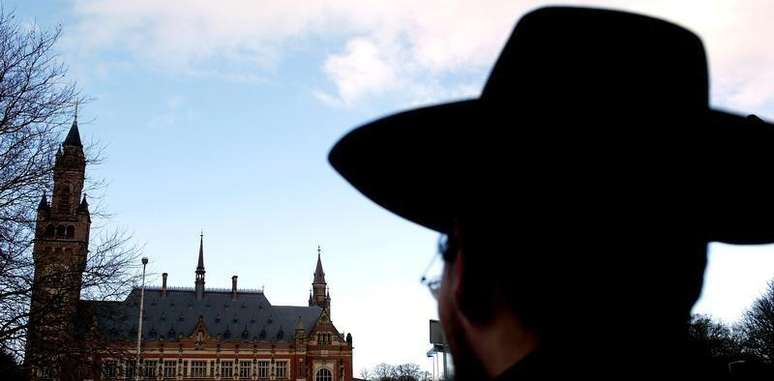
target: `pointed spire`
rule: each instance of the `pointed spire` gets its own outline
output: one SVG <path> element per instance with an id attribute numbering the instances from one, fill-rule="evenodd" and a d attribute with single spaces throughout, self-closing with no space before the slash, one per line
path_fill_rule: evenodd
<path id="1" fill-rule="evenodd" d="M 203 230 L 200 236 L 200 246 L 199 251 L 197 268 L 197 272 L 202 271 L 204 271 L 203 254 Z"/>
<path id="2" fill-rule="evenodd" d="M 77 105 L 76 108 L 76 113 L 71 127 L 64 141 L 63 146 L 71 146 L 82 147 L 82 145 L 78 128 L 77 117 Z"/>
<path id="3" fill-rule="evenodd" d="M 43 192 L 41 199 L 39 203 L 38 208 L 40 210 L 44 209 L 48 209 L 49 207 L 47 200 L 46 194 L 47 193 Z"/>
<path id="4" fill-rule="evenodd" d="M 322 267 L 321 260 L 321 249 L 319 245 L 318 246 L 318 258 L 314 275 L 314 283 L 326 283 L 325 280 L 325 275 Z"/>
<path id="5" fill-rule="evenodd" d="M 87 195 L 88 194 L 84 193 L 82 200 L 80 204 L 79 209 L 83 211 L 88 211 L 88 207 L 89 205 L 87 201 Z"/>
<path id="6" fill-rule="evenodd" d="M 205 273 L 203 257 L 203 230 L 200 236 L 200 246 L 199 251 L 198 262 L 196 270 L 195 291 L 197 300 L 203 299 L 205 290 Z"/>

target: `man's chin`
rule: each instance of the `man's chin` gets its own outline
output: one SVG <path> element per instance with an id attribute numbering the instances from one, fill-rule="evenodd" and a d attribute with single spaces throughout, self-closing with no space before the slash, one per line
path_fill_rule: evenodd
<path id="1" fill-rule="evenodd" d="M 473 348 L 458 319 L 454 317 L 448 319 L 443 326 L 452 356 L 454 368 L 453 376 L 454 380 L 485 380 L 490 378 L 486 373 L 480 360 L 473 350 Z"/>

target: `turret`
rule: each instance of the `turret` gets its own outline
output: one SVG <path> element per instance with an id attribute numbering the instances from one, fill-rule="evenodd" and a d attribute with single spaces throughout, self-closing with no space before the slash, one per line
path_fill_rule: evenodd
<path id="1" fill-rule="evenodd" d="M 309 303 L 310 306 L 315 305 L 319 306 L 326 310 L 330 315 L 330 297 L 327 289 L 327 285 L 321 261 L 321 249 L 318 245 L 318 256 L 312 284 L 312 292 Z"/>
<path id="2" fill-rule="evenodd" d="M 305 346 L 306 334 L 303 321 L 299 315 L 295 327 L 295 335 L 296 351 L 299 352 L 306 350 Z"/>

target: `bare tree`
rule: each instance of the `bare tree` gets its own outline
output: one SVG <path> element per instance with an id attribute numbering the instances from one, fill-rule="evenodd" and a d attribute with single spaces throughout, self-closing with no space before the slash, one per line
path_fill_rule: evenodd
<path id="1" fill-rule="evenodd" d="M 395 367 L 395 379 L 398 381 L 419 381 L 422 377 L 423 373 L 419 365 L 412 363 L 404 363 L 406 364 L 401 364 Z"/>
<path id="2" fill-rule="evenodd" d="M 733 361 L 742 359 L 742 354 L 741 343 L 743 339 L 739 332 L 736 331 L 721 322 L 713 320 L 710 316 L 697 314 L 692 316 L 688 329 L 689 336 L 694 343 L 696 343 L 705 354 L 710 357 L 726 363 Z"/>
<path id="3" fill-rule="evenodd" d="M 408 363 L 396 365 L 382 363 L 374 367 L 373 373 L 369 373 L 367 369 L 361 370 L 361 377 L 364 373 L 367 375 L 371 375 L 371 379 L 382 381 L 416 381 L 424 379 L 427 372 L 423 372 L 419 365 L 412 363 Z"/>
<path id="4" fill-rule="evenodd" d="M 373 378 L 379 381 L 392 380 L 394 375 L 394 366 L 384 363 L 382 363 L 375 366 L 373 372 Z"/>
<path id="5" fill-rule="evenodd" d="M 371 373 L 368 368 L 362 368 L 360 371 L 359 375 L 361 379 L 368 381 L 370 381 L 372 378 L 373 377 Z"/>
<path id="6" fill-rule="evenodd" d="M 66 129 L 72 121 L 75 105 L 84 100 L 73 83 L 67 79 L 67 70 L 55 54 L 54 47 L 60 36 L 61 28 L 45 31 L 35 27 L 23 27 L 15 21 L 14 14 L 0 11 L 0 351 L 13 354 L 19 359 L 23 355 L 30 319 L 29 310 L 34 278 L 34 263 L 32 253 L 35 231 L 36 212 L 39 200 L 44 192 L 51 193 L 54 159 Z M 113 300 L 124 296 L 136 279 L 139 248 L 131 244 L 131 235 L 119 230 L 110 230 L 103 222 L 108 215 L 97 209 L 91 212 L 92 218 L 104 220 L 94 225 L 90 248 L 83 273 L 83 282 L 78 287 L 86 298 L 101 300 Z M 93 350 L 106 341 L 98 337 L 98 332 L 86 328 L 81 334 L 79 346 Z M 95 145 L 86 148 L 87 163 L 92 165 L 99 161 L 100 151 Z M 78 350 L 61 343 L 51 343 L 60 352 Z M 43 313 L 54 314 L 60 303 L 52 301 Z M 65 279 L 73 274 L 54 272 L 48 276 Z M 100 183 L 87 178 L 87 187 L 99 188 Z"/>
<path id="7" fill-rule="evenodd" d="M 744 336 L 743 341 L 744 350 L 756 358 L 763 363 L 770 366 L 774 365 L 774 279 L 768 283 L 767 288 L 763 295 L 754 302 L 741 321 L 740 326 Z"/>

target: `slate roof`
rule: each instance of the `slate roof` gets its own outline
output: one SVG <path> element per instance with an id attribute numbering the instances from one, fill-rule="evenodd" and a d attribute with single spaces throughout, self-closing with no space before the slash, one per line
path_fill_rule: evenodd
<path id="1" fill-rule="evenodd" d="M 168 339 L 180 336 L 191 336 L 201 315 L 210 337 L 219 336 L 225 340 L 250 340 L 284 342 L 291 342 L 294 338 L 296 326 L 300 317 L 307 334 L 312 330 L 319 318 L 322 310 L 317 306 L 272 306 L 262 291 L 239 291 L 237 299 L 232 301 L 231 290 L 206 290 L 203 300 L 197 300 L 194 288 L 176 289 L 167 289 L 167 296 L 161 296 L 161 288 L 146 288 L 144 305 L 143 336 L 145 340 Z M 86 302 L 94 306 L 98 327 L 107 335 L 117 339 L 136 340 L 140 295 L 139 289 L 135 288 L 123 302 Z"/>

